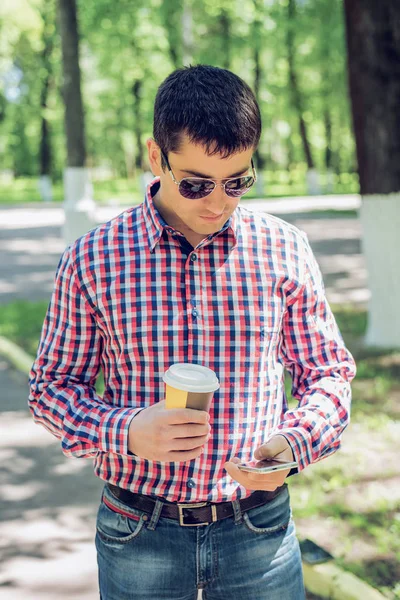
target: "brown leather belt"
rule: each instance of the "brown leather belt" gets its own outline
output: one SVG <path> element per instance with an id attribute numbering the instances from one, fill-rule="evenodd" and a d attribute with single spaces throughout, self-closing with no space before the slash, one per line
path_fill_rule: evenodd
<path id="1" fill-rule="evenodd" d="M 160 516 L 178 520 L 181 526 L 194 526 L 207 525 L 218 520 L 230 517 L 234 515 L 233 505 L 230 501 L 218 503 L 200 502 L 202 503 L 174 503 L 162 500 L 163 505 Z M 157 501 L 149 496 L 131 492 L 122 488 L 107 483 L 108 488 L 116 498 L 130 507 L 152 514 Z M 241 511 L 244 512 L 253 508 L 266 504 L 275 498 L 286 487 L 286 483 L 273 491 L 255 491 L 249 497 L 239 500 Z"/>

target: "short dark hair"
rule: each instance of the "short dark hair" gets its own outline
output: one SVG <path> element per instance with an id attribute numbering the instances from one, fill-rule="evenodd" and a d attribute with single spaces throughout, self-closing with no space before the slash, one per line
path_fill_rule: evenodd
<path id="1" fill-rule="evenodd" d="M 158 89 L 155 101 L 153 135 L 156 142 L 166 155 L 170 152 L 179 152 L 182 133 L 186 134 L 192 143 L 204 145 L 209 156 L 219 153 L 225 158 L 239 151 L 244 151 L 251 147 L 257 148 L 261 133 L 261 115 L 256 99 L 250 87 L 239 77 L 228 70 L 208 65 L 196 65 L 178 69 L 173 72 L 163 81 Z"/>

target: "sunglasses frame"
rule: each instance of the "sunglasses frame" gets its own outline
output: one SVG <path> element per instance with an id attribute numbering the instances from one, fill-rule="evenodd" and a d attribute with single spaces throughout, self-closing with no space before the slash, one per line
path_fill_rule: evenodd
<path id="1" fill-rule="evenodd" d="M 257 180 L 257 174 L 252 157 L 251 161 L 252 174 L 254 180 L 251 186 L 240 196 L 231 196 L 226 193 L 225 187 L 228 182 L 239 179 L 244 176 L 234 177 L 228 178 L 224 180 L 223 179 L 224 183 L 217 183 L 218 180 L 193 176 L 193 177 L 182 178 L 180 181 L 176 180 L 176 179 L 171 168 L 167 157 L 165 153 L 160 149 L 161 154 L 168 168 L 170 174 L 174 183 L 180 187 L 181 182 L 186 180 L 197 179 L 214 183 L 214 188 L 210 192 L 199 198 L 195 198 L 194 200 L 202 199 L 208 196 L 215 190 L 218 185 L 222 187 L 226 195 L 230 198 L 239 198 L 248 192 Z M 181 192 L 179 193 L 186 199 L 190 200 L 190 198 L 186 198 Z"/>

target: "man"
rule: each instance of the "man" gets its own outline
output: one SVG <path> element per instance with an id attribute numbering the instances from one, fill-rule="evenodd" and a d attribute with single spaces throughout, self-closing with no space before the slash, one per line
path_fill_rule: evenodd
<path id="1" fill-rule="evenodd" d="M 208 600 L 301 600 L 304 596 L 300 555 L 285 480 L 290 471 L 256 475 L 238 470 L 237 462 L 274 457 L 298 462 L 298 471 L 338 450 L 343 429 L 348 424 L 354 361 L 344 344 L 325 296 L 321 274 L 305 234 L 281 219 L 237 205 L 257 179 L 252 157 L 260 139 L 261 123 L 259 108 L 251 90 L 239 77 L 224 69 L 201 65 L 174 71 L 159 87 L 154 108 L 154 138 L 147 141 L 149 163 L 156 178 L 149 184 L 144 202 L 87 233 L 66 249 L 58 266 L 54 289 L 31 377 L 30 409 L 35 420 L 60 439 L 64 455 L 94 459 L 95 474 L 106 482 L 98 511 L 96 542 L 102 600 L 165 599 L 195 600 L 199 588 Z M 197 363 L 214 369 L 221 383 L 209 411 L 165 408 L 163 373 L 175 362 Z M 284 367 L 290 371 L 298 407 L 288 411 L 283 382 Z M 95 383 L 100 367 L 104 370 L 105 396 L 96 395 Z"/>

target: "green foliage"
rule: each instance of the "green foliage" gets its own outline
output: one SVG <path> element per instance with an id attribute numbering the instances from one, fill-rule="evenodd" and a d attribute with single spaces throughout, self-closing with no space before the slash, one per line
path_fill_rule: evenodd
<path id="1" fill-rule="evenodd" d="M 0 335 L 8 338 L 20 346 L 33 357 L 36 353 L 44 319 L 49 302 L 42 301 L 33 303 L 19 300 L 8 304 L 2 305 L 0 313 Z"/>
<path id="2" fill-rule="evenodd" d="M 145 138 L 151 135 L 153 104 L 158 85 L 175 68 L 182 66 L 184 58 L 193 64 L 206 63 L 232 69 L 247 81 L 257 91 L 263 118 L 263 134 L 259 150 L 269 171 L 290 174 L 286 191 L 281 190 L 282 181 L 267 181 L 269 196 L 305 194 L 304 173 L 304 154 L 299 131 L 299 117 L 292 103 L 288 80 L 287 32 L 291 26 L 295 34 L 296 60 L 295 66 L 314 160 L 318 168 L 324 173 L 328 159 L 336 175 L 335 193 L 358 191 L 358 181 L 354 174 L 355 158 L 347 91 L 343 13 L 341 0 L 316 0 L 299 4 L 294 23 L 288 22 L 287 2 L 252 0 L 240 2 L 224 0 L 201 0 L 195 3 L 188 0 L 157 0 L 132 2 L 86 1 L 77 2 L 81 45 L 80 49 L 89 165 L 108 168 L 111 178 L 135 176 L 143 157 Z M 45 114 L 51 128 L 52 174 L 54 180 L 60 179 L 65 158 L 63 112 L 61 97 L 61 62 L 60 43 L 55 15 L 55 0 L 6 0 L 0 8 L 0 69 L 5 75 L 0 80 L 0 162 L 3 169 L 11 169 L 16 176 L 38 176 L 41 116 L 40 100 L 46 76 L 51 73 Z M 183 16 L 190 12 L 193 26 L 184 33 Z M 43 51 L 46 44 L 55 35 L 51 55 L 44 58 Z M 139 106 L 133 94 L 134 85 L 140 82 Z M 258 59 L 260 70 L 257 84 L 255 68 Z M 329 137 L 326 123 L 332 128 Z M 295 178 L 299 166 L 300 179 Z"/>

